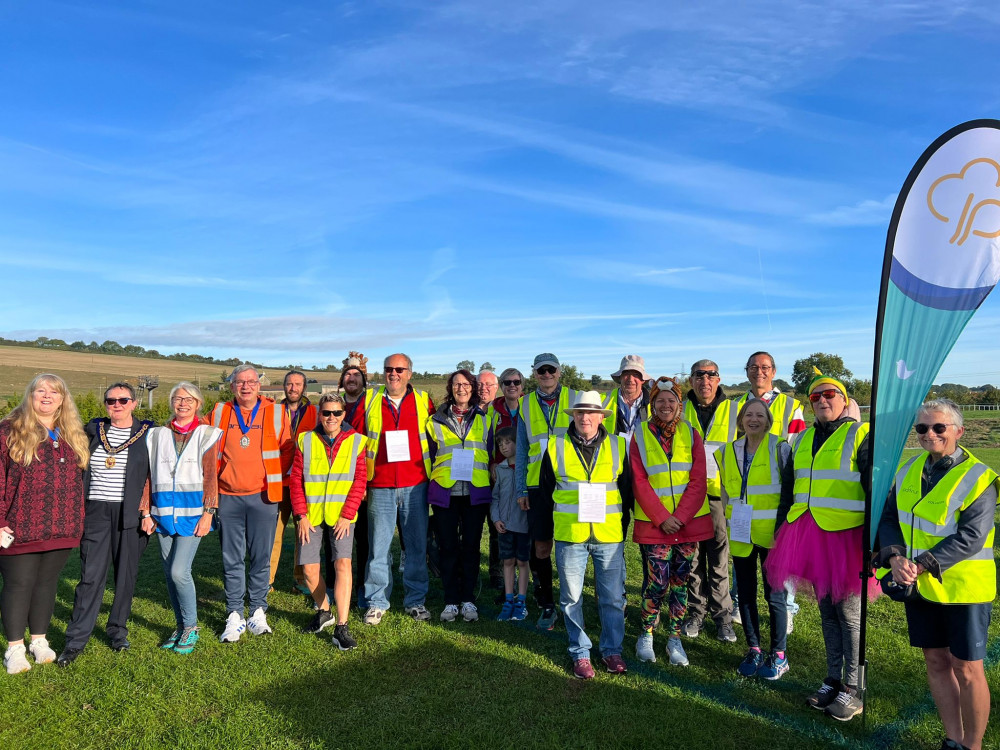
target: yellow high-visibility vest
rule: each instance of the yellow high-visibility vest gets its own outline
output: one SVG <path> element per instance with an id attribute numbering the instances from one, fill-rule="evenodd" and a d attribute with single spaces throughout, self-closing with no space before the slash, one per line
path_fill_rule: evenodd
<path id="1" fill-rule="evenodd" d="M 808 510 L 820 528 L 827 531 L 836 531 L 859 527 L 864 522 L 865 493 L 861 483 L 861 474 L 857 459 L 860 447 L 869 429 L 869 423 L 850 422 L 841 425 L 823 444 L 814 456 L 812 449 L 816 428 L 808 428 L 796 441 L 794 451 L 794 502 L 787 516 L 788 522 L 792 522 Z"/>
<path id="2" fill-rule="evenodd" d="M 700 434 L 704 441 L 706 453 L 707 494 L 718 498 L 721 494 L 721 483 L 717 471 L 717 466 L 712 456 L 718 449 L 736 439 L 738 407 L 735 401 L 727 400 L 719 404 L 710 422 L 707 430 L 703 430 L 698 419 L 698 415 L 693 402 L 685 400 L 683 417 Z"/>
<path id="3" fill-rule="evenodd" d="M 373 478 L 375 461 L 383 428 L 382 415 L 382 400 L 385 395 L 385 385 L 366 390 L 365 419 L 368 442 L 366 461 L 369 481 Z M 431 467 L 429 447 L 427 438 L 426 427 L 430 412 L 430 401 L 427 393 L 413 389 L 412 393 L 415 398 L 420 445 L 425 471 L 429 478 L 431 471 Z"/>
<path id="4" fill-rule="evenodd" d="M 616 434 L 617 427 L 617 423 L 619 396 L 620 388 L 615 388 L 610 393 L 606 394 L 602 401 L 603 408 L 612 412 L 604 419 L 604 425 L 609 434 Z M 640 423 L 648 422 L 650 418 L 650 404 L 647 403 L 645 408 L 640 409 Z"/>
<path id="5" fill-rule="evenodd" d="M 451 459 L 456 450 L 470 449 L 474 451 L 473 462 L 472 486 L 479 487 L 489 487 L 489 467 L 490 457 L 487 451 L 487 436 L 489 429 L 486 415 L 476 413 L 464 439 L 459 438 L 451 428 L 432 418 L 427 422 L 431 436 L 437 445 L 436 453 L 430 478 L 443 488 L 452 488 L 456 482 L 451 476 Z"/>
<path id="6" fill-rule="evenodd" d="M 948 471 L 925 496 L 921 491 L 921 476 L 929 454 L 925 452 L 912 458 L 898 470 L 895 480 L 896 500 L 900 525 L 907 547 L 907 558 L 914 559 L 957 531 L 960 515 L 992 484 L 1000 486 L 997 474 L 966 450 L 967 457 Z M 968 604 L 992 602 L 996 597 L 996 567 L 993 549 L 995 529 L 991 528 L 983 547 L 968 558 L 944 570 L 940 582 L 926 570 L 917 579 L 917 591 L 925 600 L 946 604 Z"/>
<path id="7" fill-rule="evenodd" d="M 624 538 L 622 526 L 622 504 L 616 481 L 623 471 L 626 449 L 625 440 L 617 435 L 607 435 L 595 450 L 595 459 L 593 468 L 589 475 L 570 437 L 565 434 L 548 442 L 547 451 L 556 479 L 556 487 L 553 493 L 554 540 L 573 543 L 581 543 L 591 541 L 606 543 L 622 542 Z M 603 484 L 605 495 L 605 519 L 603 523 L 583 522 L 578 521 L 580 484 Z"/>
<path id="8" fill-rule="evenodd" d="M 745 557 L 751 553 L 754 544 L 769 549 L 774 547 L 774 532 L 781 491 L 779 445 L 785 441 L 773 434 L 768 434 L 758 447 L 751 461 L 748 471 L 746 497 L 742 495 L 743 476 L 735 450 L 736 441 L 726 444 L 723 450 L 716 453 L 720 472 L 723 502 L 727 519 L 732 517 L 733 504 L 743 502 L 752 506 L 751 533 L 751 543 L 733 541 L 730 535 L 730 551 L 734 556 Z"/>
<path id="9" fill-rule="evenodd" d="M 573 419 L 564 411 L 576 400 L 577 392 L 561 386 L 558 397 L 551 410 L 547 421 L 536 390 L 522 397 L 519 402 L 519 417 L 525 425 L 528 442 L 528 462 L 526 470 L 526 483 L 528 488 L 535 488 L 539 486 L 542 455 L 550 439 L 564 436 Z"/>
<path id="10" fill-rule="evenodd" d="M 679 420 L 671 445 L 671 455 L 667 456 L 660 441 L 646 422 L 639 426 L 635 434 L 634 439 L 648 477 L 650 485 L 663 505 L 671 514 L 675 513 L 682 496 L 688 485 L 694 460 L 693 449 L 693 428 L 686 420 Z M 651 520 L 642 509 L 641 504 L 635 503 L 634 515 L 636 519 L 649 522 Z M 710 513 L 707 494 L 694 517 L 704 516 Z"/>
<path id="11" fill-rule="evenodd" d="M 324 523 L 332 527 L 339 520 L 347 496 L 356 477 L 357 460 L 366 450 L 366 437 L 355 431 L 345 436 L 331 465 L 324 440 L 314 431 L 300 433 L 297 440 L 303 459 L 303 486 L 307 504 L 307 519 L 313 527 Z"/>

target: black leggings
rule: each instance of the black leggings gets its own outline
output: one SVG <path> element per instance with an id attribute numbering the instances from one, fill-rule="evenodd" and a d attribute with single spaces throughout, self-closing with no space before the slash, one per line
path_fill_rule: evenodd
<path id="1" fill-rule="evenodd" d="M 57 588 L 60 574 L 69 556 L 71 550 L 67 548 L 42 552 L 0 556 L 0 576 L 3 580 L 3 588 L 0 592 L 0 615 L 8 642 L 23 640 L 26 626 L 32 635 L 46 635 L 54 611 Z"/>
<path id="2" fill-rule="evenodd" d="M 441 577 L 444 590 L 445 605 L 474 601 L 474 594 L 479 577 L 481 557 L 480 548 L 483 527 L 489 504 L 472 504 L 469 496 L 453 496 L 447 508 L 434 505 L 434 509 L 440 554 Z"/>

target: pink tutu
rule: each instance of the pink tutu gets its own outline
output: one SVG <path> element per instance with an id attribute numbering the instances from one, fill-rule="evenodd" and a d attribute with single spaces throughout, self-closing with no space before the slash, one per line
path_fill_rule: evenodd
<path id="1" fill-rule="evenodd" d="M 811 586 L 818 600 L 830 596 L 835 603 L 860 594 L 862 584 L 859 575 L 861 570 L 863 529 L 859 527 L 841 531 L 825 531 L 818 527 L 811 513 L 805 512 L 793 522 L 784 524 L 777 535 L 774 549 L 769 552 L 764 568 L 772 588 L 780 588 L 790 581 L 799 591 L 803 585 Z M 869 578 L 868 595 L 872 601 L 881 593 L 877 579 Z"/>

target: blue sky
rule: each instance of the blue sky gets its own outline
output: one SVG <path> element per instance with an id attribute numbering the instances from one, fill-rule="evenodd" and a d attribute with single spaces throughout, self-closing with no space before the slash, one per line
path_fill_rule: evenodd
<path id="1" fill-rule="evenodd" d="M 781 3 L 413 2 L 34 2 L 0 6 L 0 248 L 0 336 L 102 340 L 282 364 L 326 365 L 359 348 L 374 360 L 400 349 L 412 355 L 417 370 L 447 371 L 464 358 L 527 369 L 534 354 L 549 350 L 588 373 L 612 373 L 623 353 L 643 354 L 652 373 L 674 373 L 702 356 L 718 360 L 725 383 L 739 381 L 749 352 L 767 348 L 787 379 L 794 360 L 816 351 L 839 353 L 856 376 L 870 377 L 877 297 L 886 230 L 897 191 L 914 162 L 937 135 L 965 119 L 1000 116 L 1000 57 L 995 52 L 1000 13 L 995 3 Z M 998 300 L 989 298 L 936 379 L 971 384 L 1000 381 Z"/>

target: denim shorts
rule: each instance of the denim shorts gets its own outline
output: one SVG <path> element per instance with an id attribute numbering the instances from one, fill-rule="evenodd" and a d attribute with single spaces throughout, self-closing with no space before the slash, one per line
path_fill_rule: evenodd
<path id="1" fill-rule="evenodd" d="M 524 532 L 519 532 L 508 531 L 497 535 L 499 555 L 501 560 L 507 560 L 515 558 L 520 561 L 525 562 L 529 560 L 531 543 L 529 535 Z"/>

